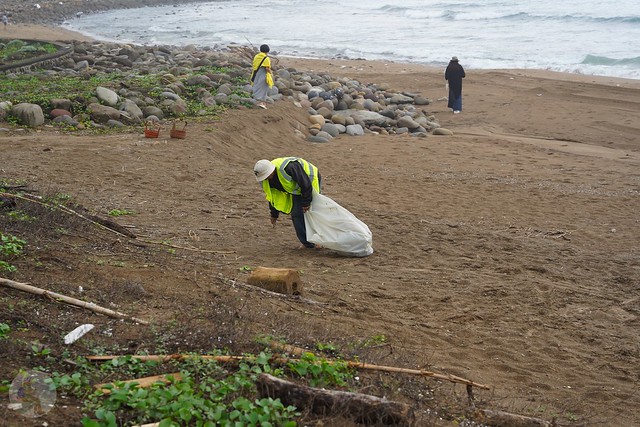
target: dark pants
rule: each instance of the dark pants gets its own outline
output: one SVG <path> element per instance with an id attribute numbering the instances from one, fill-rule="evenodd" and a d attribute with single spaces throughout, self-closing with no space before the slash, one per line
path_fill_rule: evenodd
<path id="1" fill-rule="evenodd" d="M 291 213 L 291 217 L 296 234 L 298 239 L 305 247 L 310 248 L 314 248 L 316 245 L 306 240 L 306 227 L 304 217 L 304 212 L 302 206 L 302 196 L 297 195 L 293 195 L 293 207 Z M 321 191 L 322 177 L 318 172 L 318 183 Z"/>
<path id="2" fill-rule="evenodd" d="M 293 195 L 293 207 L 290 215 L 292 220 L 293 224 L 297 237 L 302 244 L 308 248 L 312 248 L 316 245 L 307 241 L 306 236 L 306 229 L 303 210 L 302 205 L 302 197 L 297 195 Z"/>
<path id="3" fill-rule="evenodd" d="M 450 87 L 449 94 L 449 98 L 448 107 L 455 111 L 462 111 L 462 96 L 461 92 L 459 97 L 456 97 L 455 92 Z"/>

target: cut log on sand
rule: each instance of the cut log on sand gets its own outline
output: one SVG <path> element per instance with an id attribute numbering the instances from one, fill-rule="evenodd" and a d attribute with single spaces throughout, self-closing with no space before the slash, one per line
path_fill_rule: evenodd
<path id="1" fill-rule="evenodd" d="M 267 374 L 260 374 L 257 380 L 257 388 L 261 397 L 279 398 L 285 406 L 292 405 L 301 410 L 309 410 L 315 414 L 332 417 L 337 416 L 342 416 L 366 425 L 393 425 L 410 426 L 415 425 L 415 415 L 412 408 L 408 405 L 365 394 L 312 388 L 283 380 Z"/>
<path id="2" fill-rule="evenodd" d="M 303 286 L 299 274 L 296 270 L 283 268 L 277 268 L 257 267 L 251 274 L 246 282 L 250 285 L 260 287 L 273 292 L 291 295 L 302 295 L 303 291 Z"/>
<path id="3" fill-rule="evenodd" d="M 96 304 L 84 301 L 32 286 L 26 283 L 22 283 L 3 278 L 0 278 L 0 285 L 38 295 L 49 297 L 55 300 L 59 300 L 75 306 L 85 308 L 97 313 L 103 314 L 110 317 L 122 319 L 127 319 L 141 324 L 148 325 L 149 322 L 112 310 L 96 305 Z"/>

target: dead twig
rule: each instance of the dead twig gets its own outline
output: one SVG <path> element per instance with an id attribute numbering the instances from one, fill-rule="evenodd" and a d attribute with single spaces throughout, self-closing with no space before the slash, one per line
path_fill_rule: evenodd
<path id="1" fill-rule="evenodd" d="M 127 315 L 123 313 L 108 309 L 89 302 L 84 301 L 53 292 L 24 283 L 17 282 L 4 278 L 0 278 L 0 285 L 30 293 L 43 296 L 58 301 L 62 301 L 71 305 L 88 309 L 94 312 L 106 315 L 113 318 L 126 319 L 145 325 L 149 325 L 149 322 Z"/>
<path id="2" fill-rule="evenodd" d="M 275 292 L 264 289 L 260 287 L 251 285 L 235 280 L 227 278 L 221 275 L 217 276 L 226 284 L 233 286 L 241 287 L 252 291 L 256 291 L 262 294 L 274 297 L 281 299 L 292 301 L 299 301 L 307 304 L 320 305 L 326 305 L 328 304 L 312 300 L 311 300 L 294 295 L 288 295 Z"/>

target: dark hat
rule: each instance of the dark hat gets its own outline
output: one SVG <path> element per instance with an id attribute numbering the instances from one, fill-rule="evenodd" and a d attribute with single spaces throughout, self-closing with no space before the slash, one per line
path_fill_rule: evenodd
<path id="1" fill-rule="evenodd" d="M 270 49 L 268 45 L 264 44 L 260 46 L 260 52 L 267 53 L 271 50 Z"/>

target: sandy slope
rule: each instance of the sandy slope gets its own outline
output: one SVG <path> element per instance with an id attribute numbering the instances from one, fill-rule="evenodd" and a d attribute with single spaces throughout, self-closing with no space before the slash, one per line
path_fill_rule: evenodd
<path id="1" fill-rule="evenodd" d="M 292 267 L 302 271 L 307 296 L 327 305 L 290 311 L 291 318 L 329 334 L 356 338 L 385 335 L 395 353 L 386 356 L 459 375 L 493 386 L 493 391 L 479 396 L 502 407 L 567 422 L 576 414 L 587 425 L 640 425 L 640 347 L 640 82 L 523 70 L 485 71 L 468 70 L 464 86 L 464 112 L 454 116 L 438 98 L 445 95 L 442 71 L 400 64 L 359 61 L 320 61 L 280 58 L 278 66 L 295 66 L 425 94 L 435 102 L 425 108 L 436 115 L 441 125 L 456 132 L 452 137 L 365 136 L 339 138 L 328 144 L 309 144 L 294 136 L 294 128 L 306 128 L 306 113 L 282 101 L 265 110 L 232 110 L 219 123 L 190 125 L 187 140 L 147 140 L 140 134 L 97 137 L 61 136 L 52 131 L 2 136 L 2 176 L 25 179 L 36 185 L 54 187 L 77 196 L 84 205 L 102 213 L 114 208 L 131 208 L 138 214 L 126 219 L 142 234 L 188 243 L 195 232 L 199 248 L 236 251 L 235 257 L 213 258 L 206 269 L 243 280 L 242 266 Z M 362 259 L 342 258 L 323 251 L 299 251 L 290 221 L 285 218 L 274 230 L 269 226 L 267 206 L 250 170 L 257 159 L 297 155 L 314 162 L 324 175 L 325 192 L 368 224 L 374 235 L 375 255 Z M 154 295 L 179 295 L 168 285 L 149 283 Z M 206 294 L 186 277 L 181 289 L 206 299 Z M 147 317 L 154 317 L 152 300 L 144 306 Z"/>

